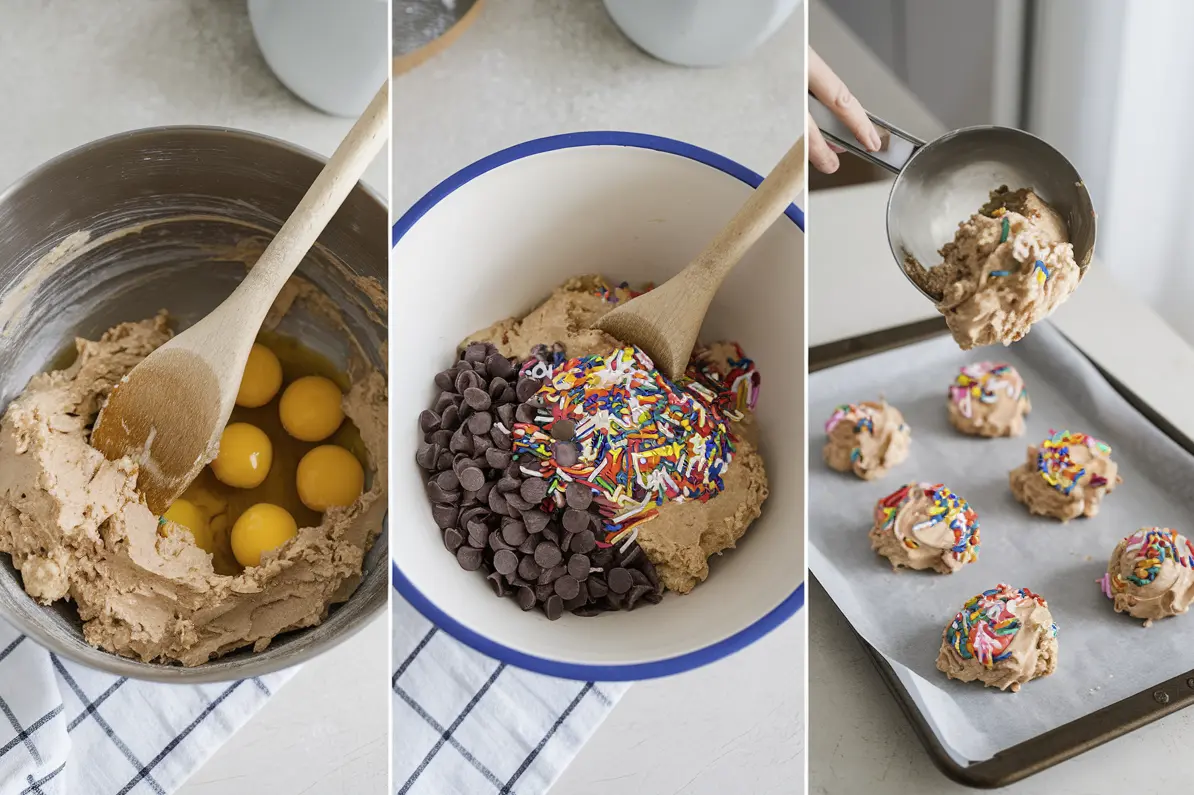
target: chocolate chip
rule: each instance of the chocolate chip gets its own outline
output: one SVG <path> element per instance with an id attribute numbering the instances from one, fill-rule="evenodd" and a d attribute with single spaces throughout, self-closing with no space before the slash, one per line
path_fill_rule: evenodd
<path id="1" fill-rule="evenodd" d="M 579 595 L 579 582 L 569 574 L 565 574 L 554 581 L 555 593 L 565 600 L 569 600 L 574 598 Z"/>
<path id="2" fill-rule="evenodd" d="M 459 477 L 460 484 L 467 490 L 472 491 L 477 491 L 485 484 L 485 478 L 482 470 L 474 466 L 470 466 L 462 470 Z"/>
<path id="3" fill-rule="evenodd" d="M 479 549 L 486 546 L 490 532 L 489 528 L 484 522 L 474 519 L 467 524 L 466 528 L 468 535 L 468 541 L 469 545 Z"/>
<path id="4" fill-rule="evenodd" d="M 584 581 L 589 577 L 590 563 L 588 557 L 582 554 L 572 554 L 569 559 L 567 566 L 569 574 L 578 581 Z"/>
<path id="5" fill-rule="evenodd" d="M 495 571 L 503 575 L 508 575 L 512 574 L 517 570 L 519 563 L 519 557 L 511 550 L 504 549 L 495 553 L 493 563 Z"/>
<path id="6" fill-rule="evenodd" d="M 561 616 L 563 609 L 563 600 L 557 595 L 551 595 L 544 603 L 543 609 L 546 616 L 549 620 L 556 620 Z"/>
<path id="7" fill-rule="evenodd" d="M 504 494 L 516 491 L 521 485 L 521 481 L 507 476 L 502 476 L 496 483 L 496 488 Z"/>
<path id="8" fill-rule="evenodd" d="M 450 504 L 458 503 L 460 499 L 460 493 L 457 491 L 448 491 L 439 486 L 435 479 L 427 483 L 426 490 L 428 497 L 433 503 Z"/>
<path id="9" fill-rule="evenodd" d="M 485 360 L 487 373 L 491 376 L 497 378 L 507 379 L 513 376 L 516 372 L 516 368 L 510 360 L 500 354 L 492 354 Z"/>
<path id="10" fill-rule="evenodd" d="M 511 508 L 520 511 L 528 510 L 534 508 L 536 505 L 525 500 L 521 497 L 520 491 L 516 490 L 507 494 L 506 498 Z"/>
<path id="11" fill-rule="evenodd" d="M 460 486 L 460 482 L 455 473 L 450 469 L 441 472 L 436 476 L 435 481 L 440 488 L 446 491 L 457 490 Z"/>
<path id="12" fill-rule="evenodd" d="M 558 545 L 561 541 L 560 526 L 553 520 L 548 523 L 543 529 L 542 533 L 545 540 Z"/>
<path id="13" fill-rule="evenodd" d="M 547 513 L 537 509 L 523 511 L 521 516 L 529 534 L 538 534 L 543 532 L 550 519 Z"/>
<path id="14" fill-rule="evenodd" d="M 480 568 L 482 560 L 482 554 L 481 550 L 470 546 L 462 546 L 457 550 L 456 555 L 459 565 L 467 571 L 474 571 Z"/>
<path id="15" fill-rule="evenodd" d="M 464 428 L 460 428 L 452 437 L 449 447 L 450 451 L 454 453 L 464 453 L 471 456 L 473 450 L 473 445 L 471 437 Z"/>
<path id="16" fill-rule="evenodd" d="M 487 508 L 480 506 L 474 506 L 460 512 L 458 527 L 467 527 L 468 523 L 475 519 L 479 519 L 483 522 L 490 516 L 490 512 Z"/>
<path id="17" fill-rule="evenodd" d="M 420 429 L 425 432 L 432 432 L 439 429 L 440 425 L 440 416 L 433 411 L 428 409 L 421 412 L 418 419 Z"/>
<path id="18" fill-rule="evenodd" d="M 659 577 L 654 565 L 648 561 L 644 563 L 643 569 L 644 573 L 647 578 L 649 583 L 658 591 L 660 587 L 660 582 Z"/>
<path id="19" fill-rule="evenodd" d="M 438 470 L 445 470 L 450 469 L 452 465 L 453 455 L 449 450 L 442 448 L 437 459 L 435 468 Z"/>
<path id="20" fill-rule="evenodd" d="M 615 551 L 611 546 L 603 549 L 597 549 L 590 557 L 593 565 L 604 569 L 609 569 L 613 560 Z"/>
<path id="21" fill-rule="evenodd" d="M 568 484 L 565 490 L 565 496 L 566 502 L 569 507 L 577 510 L 584 511 L 588 509 L 592 501 L 592 490 L 588 487 L 575 481 Z"/>
<path id="22" fill-rule="evenodd" d="M 568 508 L 563 512 L 562 523 L 566 531 L 576 534 L 587 531 L 589 526 L 589 517 L 587 513 L 572 508 Z"/>
<path id="23" fill-rule="evenodd" d="M 534 553 L 534 561 L 542 568 L 549 569 L 559 564 L 562 560 L 562 553 L 557 545 L 548 541 L 543 541 L 538 544 Z"/>
<path id="24" fill-rule="evenodd" d="M 431 435 L 430 441 L 439 448 L 446 450 L 449 446 L 453 435 L 452 431 L 442 429 L 435 432 Z"/>
<path id="25" fill-rule="evenodd" d="M 586 554 L 586 555 L 594 550 L 596 546 L 596 541 L 592 532 L 587 529 L 576 534 L 573 539 L 569 547 L 570 550 L 577 553 Z"/>
<path id="26" fill-rule="evenodd" d="M 551 436 L 555 439 L 561 441 L 571 441 L 575 434 L 576 425 L 574 421 L 565 418 L 557 420 L 553 425 L 551 429 Z"/>
<path id="27" fill-rule="evenodd" d="M 470 387 L 463 393 L 465 402 L 473 409 L 477 411 L 483 411 L 491 407 L 491 399 L 487 392 L 479 388 L 474 387 Z"/>
<path id="28" fill-rule="evenodd" d="M 488 496 L 487 503 L 490 509 L 495 513 L 502 515 L 506 515 L 509 509 L 506 501 L 498 489 L 492 489 Z"/>
<path id="29" fill-rule="evenodd" d="M 575 534 L 571 533 L 565 532 L 561 540 L 560 544 L 562 552 L 568 552 Z"/>
<path id="30" fill-rule="evenodd" d="M 415 457 L 417 464 L 425 470 L 431 471 L 435 469 L 436 461 L 441 448 L 437 445 L 429 442 L 423 442 L 419 446 Z"/>
<path id="31" fill-rule="evenodd" d="M 626 605 L 627 610 L 633 610 L 639 601 L 646 595 L 652 591 L 652 587 L 645 585 L 639 585 L 630 589 L 627 596 Z"/>
<path id="32" fill-rule="evenodd" d="M 630 569 L 631 578 L 637 586 L 645 586 L 652 587 L 650 582 L 644 573 L 637 569 Z"/>
<path id="33" fill-rule="evenodd" d="M 624 605 L 624 595 L 610 590 L 605 597 L 606 603 L 612 610 L 621 610 Z"/>
<path id="34" fill-rule="evenodd" d="M 624 568 L 618 567 L 609 571 L 607 582 L 610 591 L 617 594 L 624 594 L 632 588 L 633 584 L 633 580 L 628 570 Z"/>
<path id="35" fill-rule="evenodd" d="M 520 493 L 523 498 L 532 504 L 542 502 L 548 493 L 548 484 L 543 478 L 535 477 L 531 477 L 522 482 L 520 489 Z"/>
<path id="36" fill-rule="evenodd" d="M 469 344 L 464 350 L 462 356 L 462 360 L 470 363 L 484 361 L 487 357 L 489 353 L 486 348 L 486 343 L 478 341 Z"/>
<path id="37" fill-rule="evenodd" d="M 478 505 L 481 501 L 478 496 L 478 492 L 463 491 L 460 503 L 459 503 L 461 507 L 466 507 Z"/>
<path id="38" fill-rule="evenodd" d="M 492 401 L 496 403 L 498 399 L 503 392 L 509 385 L 507 381 L 501 377 L 496 377 L 488 384 L 487 391 Z"/>
<path id="39" fill-rule="evenodd" d="M 496 447 L 504 451 L 508 451 L 512 449 L 512 438 L 510 433 L 497 426 L 493 426 L 490 431 L 490 439 Z"/>
<path id="40" fill-rule="evenodd" d="M 532 556 L 528 555 L 521 558 L 518 564 L 517 571 L 518 575 L 524 579 L 530 581 L 536 581 L 542 572 L 542 568 L 535 562 Z"/>
<path id="41" fill-rule="evenodd" d="M 513 520 L 503 524 L 502 531 L 502 536 L 507 543 L 516 547 L 523 543 L 528 536 L 526 528 L 523 522 L 519 520 Z"/>
<path id="42" fill-rule="evenodd" d="M 470 370 L 466 370 L 457 373 L 454 383 L 455 392 L 463 394 L 465 390 L 473 386 L 472 379 L 476 377 Z"/>
<path id="43" fill-rule="evenodd" d="M 482 435 L 473 435 L 473 455 L 482 460 L 487 450 L 494 446 L 490 439 L 486 436 Z"/>
<path id="44" fill-rule="evenodd" d="M 476 493 L 481 502 L 487 502 L 489 493 L 494 486 L 494 482 L 485 482 Z"/>
<path id="45" fill-rule="evenodd" d="M 583 605 L 571 611 L 573 614 L 580 617 L 593 617 L 605 612 L 600 606 L 594 605 Z"/>
<path id="46" fill-rule="evenodd" d="M 530 423 L 534 422 L 538 412 L 535 408 L 525 403 L 520 403 L 515 410 L 515 420 L 520 423 Z"/>
<path id="47" fill-rule="evenodd" d="M 511 453 L 499 449 L 495 447 L 491 447 L 485 451 L 485 459 L 488 466 L 495 469 L 502 470 L 509 465 L 511 458 Z"/>
<path id="48" fill-rule="evenodd" d="M 525 476 L 522 470 L 520 463 L 512 460 L 511 464 L 506 467 L 504 474 L 507 476 L 521 480 Z"/>
<path id="49" fill-rule="evenodd" d="M 518 589 L 515 599 L 520 608 L 524 611 L 529 610 L 535 606 L 537 600 L 534 590 L 528 586 L 523 586 Z"/>
<path id="50" fill-rule="evenodd" d="M 543 570 L 537 580 L 538 584 L 555 583 L 553 582 L 568 573 L 565 565 L 561 564 L 547 569 Z"/>
<path id="51" fill-rule="evenodd" d="M 462 398 L 454 393 L 447 391 L 440 393 L 433 405 L 432 410 L 438 413 L 442 413 L 448 406 L 457 406 L 462 402 Z"/>
<path id="52" fill-rule="evenodd" d="M 538 392 L 542 385 L 542 381 L 538 379 L 528 378 L 520 378 L 515 389 L 517 398 L 520 402 L 524 403 Z"/>
<path id="53" fill-rule="evenodd" d="M 533 553 L 538 544 L 542 539 L 542 535 L 528 535 L 526 539 L 518 546 L 518 551 L 528 555 L 533 555 Z"/>
<path id="54" fill-rule="evenodd" d="M 487 434 L 492 426 L 492 416 L 484 411 L 480 411 L 469 418 L 468 425 L 469 430 L 472 434 L 477 435 Z"/>
<path id="55" fill-rule="evenodd" d="M 460 426 L 460 415 L 459 410 L 455 405 L 450 405 L 444 409 L 441 415 L 439 424 L 442 429 L 451 431 L 455 431 Z"/>
<path id="56" fill-rule="evenodd" d="M 454 552 L 462 546 L 464 539 L 463 535 L 457 528 L 450 527 L 444 531 L 443 541 L 445 546 L 449 551 Z"/>
<path id="57" fill-rule="evenodd" d="M 538 602 L 545 602 L 550 596 L 554 595 L 554 587 L 552 583 L 544 583 L 542 584 L 536 584 L 534 587 L 536 598 Z"/>
<path id="58" fill-rule="evenodd" d="M 640 547 L 636 544 L 621 558 L 621 566 L 628 567 L 636 565 L 639 561 L 643 554 Z"/>
<path id="59" fill-rule="evenodd" d="M 490 531 L 487 541 L 488 547 L 495 553 L 502 550 L 512 550 L 512 546 L 505 542 L 499 531 Z"/>
<path id="60" fill-rule="evenodd" d="M 571 442 L 558 442 L 553 447 L 553 453 L 558 465 L 564 467 L 570 467 L 575 465 L 579 460 L 579 451 L 576 445 Z"/>
<path id="61" fill-rule="evenodd" d="M 436 374 L 434 378 L 434 382 L 437 387 L 442 390 L 450 390 L 454 388 L 454 380 L 456 374 L 454 370 L 449 369 Z"/>
<path id="62" fill-rule="evenodd" d="M 595 576 L 589 578 L 586 583 L 588 592 L 592 599 L 599 599 L 605 596 L 608 592 L 608 587 L 605 581 Z"/>
<path id="63" fill-rule="evenodd" d="M 455 527 L 459 516 L 459 512 L 457 508 L 450 505 L 442 504 L 432 504 L 432 511 L 433 518 L 439 528 L 444 530 Z"/>
<path id="64" fill-rule="evenodd" d="M 644 600 L 651 604 L 659 604 L 663 598 L 662 589 L 657 588 L 652 590 L 643 597 Z"/>
<path id="65" fill-rule="evenodd" d="M 499 421 L 509 429 L 514 424 L 515 418 L 515 407 L 512 405 L 500 405 L 497 409 L 497 414 Z"/>

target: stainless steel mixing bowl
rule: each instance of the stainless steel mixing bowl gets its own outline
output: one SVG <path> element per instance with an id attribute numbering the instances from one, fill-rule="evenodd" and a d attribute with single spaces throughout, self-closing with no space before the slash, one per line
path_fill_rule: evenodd
<path id="1" fill-rule="evenodd" d="M 286 218 L 323 166 L 320 157 L 287 143 L 239 130 L 171 126 L 124 133 L 82 146 L 47 163 L 0 194 L 0 411 L 77 336 L 93 338 L 119 322 L 145 319 L 166 308 L 180 329 L 208 312 L 232 291 L 244 274 L 246 253 L 259 251 Z M 91 667 L 130 677 L 177 683 L 199 683 L 251 677 L 290 667 L 338 644 L 387 605 L 389 544 L 384 530 L 366 557 L 362 583 L 348 601 L 332 608 L 321 625 L 279 636 L 264 653 L 243 650 L 197 668 L 145 664 L 97 650 L 85 643 L 73 603 L 42 607 L 25 594 L 9 556 L 0 554 L 0 615 L 51 651 Z M 338 307 L 347 327 L 373 365 L 384 372 L 385 310 L 371 301 L 363 279 L 386 285 L 389 231 L 386 205 L 365 187 L 358 184 L 297 272 L 325 292 Z M 327 318 L 297 307 L 277 327 L 346 367 L 350 346 Z M 72 235 L 91 241 L 66 258 L 46 256 Z"/>

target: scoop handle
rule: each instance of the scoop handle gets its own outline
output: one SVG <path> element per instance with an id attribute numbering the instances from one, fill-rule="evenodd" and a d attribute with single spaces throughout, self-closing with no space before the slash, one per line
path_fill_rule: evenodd
<path id="1" fill-rule="evenodd" d="M 879 129 L 887 131 L 885 145 L 879 152 L 870 152 L 861 147 L 849 128 L 821 102 L 810 94 L 808 101 L 809 112 L 824 137 L 854 155 L 896 174 L 900 173 L 911 157 L 925 144 L 923 140 L 868 112 L 867 116 Z"/>

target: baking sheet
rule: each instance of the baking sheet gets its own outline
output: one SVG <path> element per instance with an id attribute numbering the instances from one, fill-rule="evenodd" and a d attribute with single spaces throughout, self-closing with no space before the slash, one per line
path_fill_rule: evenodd
<path id="1" fill-rule="evenodd" d="M 1194 614 L 1167 619 L 1145 629 L 1140 621 L 1114 611 L 1096 583 L 1118 541 L 1143 526 L 1166 526 L 1194 534 L 1194 459 L 1132 408 L 1062 334 L 1049 324 L 1041 324 L 1016 345 L 961 352 L 947 336 L 822 370 L 809 376 L 809 566 L 854 628 L 894 666 L 940 739 L 961 762 L 976 762 L 1194 668 Z M 1018 694 L 949 680 L 934 666 L 943 628 L 967 599 L 999 582 L 1032 589 L 1046 599 L 1059 629 L 1059 665 L 1054 675 L 1027 683 Z M 951 576 L 904 570 L 896 574 L 870 547 L 867 535 L 875 502 L 910 481 L 943 482 L 967 500 L 978 513 L 982 534 L 979 560 Z M 1032 515 L 1010 495 L 1008 472 L 1025 461 L 1026 447 L 1047 437 L 1052 428 L 1090 433 L 1110 444 L 1124 482 L 1104 499 L 1097 517 L 1063 523 Z M 838 404 L 875 399 L 882 395 L 903 412 L 913 436 L 910 458 L 876 482 L 829 470 L 823 463 L 824 423 Z M 1007 361 L 1023 375 L 1033 405 L 1024 437 L 991 440 L 960 435 L 947 420 L 947 389 L 961 365 L 982 360 Z"/>

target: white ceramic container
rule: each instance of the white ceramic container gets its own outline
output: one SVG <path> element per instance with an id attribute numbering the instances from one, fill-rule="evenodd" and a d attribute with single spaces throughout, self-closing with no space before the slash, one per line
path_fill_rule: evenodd
<path id="1" fill-rule="evenodd" d="M 535 140 L 489 156 L 447 179 L 402 216 L 395 226 L 391 265 L 393 390 L 391 396 L 392 544 L 396 589 L 445 632 L 489 655 L 524 668 L 575 679 L 632 680 L 678 673 L 718 659 L 751 643 L 795 613 L 803 601 L 803 491 L 806 442 L 804 430 L 803 216 L 794 205 L 756 245 L 712 303 L 701 338 L 738 340 L 760 369 L 762 384 L 757 413 L 771 490 L 762 515 L 735 549 L 711 560 L 711 577 L 688 595 L 667 594 L 660 605 L 585 619 L 568 614 L 551 623 L 538 610 L 522 613 L 512 599 L 495 599 L 482 575 L 461 570 L 433 521 L 414 453 L 419 436 L 416 416 L 434 400 L 433 375 L 451 365 L 458 341 L 500 319 L 529 311 L 570 275 L 599 272 L 616 282 L 663 282 L 692 258 L 744 202 L 761 177 L 728 159 L 678 141 L 632 133 L 592 132 Z"/>

